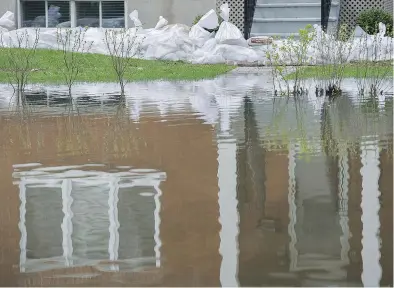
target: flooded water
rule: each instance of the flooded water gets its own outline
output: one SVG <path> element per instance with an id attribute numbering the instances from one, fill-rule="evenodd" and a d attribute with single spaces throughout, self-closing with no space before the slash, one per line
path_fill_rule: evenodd
<path id="1" fill-rule="evenodd" d="M 342 97 L 332 100 L 310 96 L 298 99 L 273 96 L 264 75 L 235 73 L 215 79 L 196 82 L 155 82 L 129 84 L 125 100 L 118 96 L 116 84 L 76 85 L 70 101 L 63 87 L 35 87 L 27 94 L 23 105 L 18 105 L 9 87 L 2 85 L 0 91 L 0 285 L 6 286 L 323 286 L 393 286 L 393 93 L 372 99 L 358 97 L 351 80 L 345 81 Z"/>

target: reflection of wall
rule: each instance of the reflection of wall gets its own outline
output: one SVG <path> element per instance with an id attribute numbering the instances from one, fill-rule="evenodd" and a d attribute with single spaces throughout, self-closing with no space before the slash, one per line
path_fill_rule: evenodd
<path id="1" fill-rule="evenodd" d="M 332 167 L 328 166 L 329 162 L 328 157 L 322 156 L 317 156 L 307 160 L 297 160 L 296 169 L 296 177 L 298 189 L 297 200 L 298 204 L 297 225 L 298 250 L 300 254 L 306 253 L 330 255 L 332 257 L 338 257 L 340 253 L 340 245 L 339 238 L 342 232 L 340 227 L 336 209 L 337 205 L 336 191 L 332 191 L 330 186 L 332 179 L 328 179 L 327 171 L 330 171 Z"/>
<path id="2" fill-rule="evenodd" d="M 26 197 L 26 204 L 25 225 L 27 228 L 27 235 L 28 233 L 26 249 L 27 258 L 32 259 L 50 258 L 54 256 L 60 256 L 63 254 L 62 243 L 62 234 L 61 225 L 63 218 L 61 193 L 60 189 L 47 188 L 47 189 L 41 187 L 37 188 L 32 188 L 26 187 L 27 192 Z"/>
<path id="3" fill-rule="evenodd" d="M 381 227 L 380 226 L 381 248 L 381 255 L 380 264 L 382 267 L 382 278 L 380 284 L 381 287 L 393 287 L 393 229 L 393 160 L 393 156 L 387 149 L 383 149 L 380 153 L 380 166 L 381 172 L 379 181 L 380 193 L 381 193 L 380 200 L 381 206 L 379 215 Z M 393 150 L 392 141 L 389 146 Z"/>
<path id="4" fill-rule="evenodd" d="M 46 272 L 29 275 L 29 279 L 18 282 L 21 278 L 17 268 L 11 268 L 19 263 L 19 243 L 20 235 L 18 227 L 19 215 L 18 187 L 12 184 L 12 164 L 40 162 L 45 166 L 60 166 L 90 163 L 106 163 L 109 167 L 117 165 L 156 169 L 167 173 L 167 180 L 159 186 L 163 192 L 161 199 L 161 220 L 160 229 L 162 269 L 144 272 L 144 276 L 133 273 L 120 274 L 123 280 L 138 285 L 156 285 L 160 283 L 168 286 L 177 285 L 202 285 L 215 286 L 219 285 L 219 269 L 221 260 L 218 252 L 220 227 L 218 220 L 217 147 L 213 145 L 214 135 L 210 125 L 201 125 L 201 121 L 188 117 L 186 125 L 180 125 L 184 119 L 171 118 L 171 125 L 167 125 L 150 115 L 148 120 L 141 117 L 139 126 L 124 119 L 116 122 L 114 118 L 98 118 L 97 115 L 89 116 L 37 118 L 22 125 L 19 118 L 6 120 L 0 117 L 1 128 L 0 146 L 3 153 L 0 163 L 1 198 L 8 201 L 0 201 L 0 231 L 1 257 L 5 259 L 0 268 L 0 282 L 12 286 L 24 285 L 29 281 L 30 285 L 60 285 L 88 283 L 92 285 L 119 285 L 110 273 L 93 279 L 51 279 Z M 91 268 L 78 268 L 72 273 L 93 272 Z M 198 283 L 199 275 L 204 275 L 205 282 Z M 184 139 L 194 139 L 189 142 Z"/>
<path id="5" fill-rule="evenodd" d="M 288 162 L 287 155 L 283 155 L 283 152 L 266 152 L 265 158 L 255 160 L 265 167 L 264 184 L 265 200 L 259 196 L 259 192 L 253 189 L 254 184 L 250 177 L 255 173 L 246 168 L 245 172 L 239 178 L 238 191 L 240 216 L 239 257 L 239 281 L 242 286 L 254 286 L 269 285 L 275 282 L 275 278 L 272 274 L 286 271 L 286 254 L 288 239 L 287 224 L 288 226 Z M 243 153 L 242 149 L 239 149 L 239 154 L 238 163 L 244 163 L 248 166 L 244 158 L 241 158 Z"/>
<path id="6" fill-rule="evenodd" d="M 286 249 L 288 238 L 287 228 L 288 222 L 288 160 L 287 153 L 281 150 L 269 152 L 262 148 L 256 124 L 254 110 L 251 101 L 245 100 L 245 142 L 238 145 L 237 158 L 237 193 L 240 218 L 239 251 L 239 281 L 241 286 L 259 286 L 272 284 L 276 277 L 270 274 L 286 271 Z"/>
<path id="7" fill-rule="evenodd" d="M 361 277 L 362 267 L 362 263 L 361 252 L 362 248 L 361 239 L 362 238 L 361 205 L 362 177 L 360 171 L 362 167 L 361 158 L 361 152 L 359 148 L 357 148 L 354 153 L 348 153 L 349 165 L 349 187 L 348 191 L 349 205 L 348 209 L 349 213 L 349 225 L 351 236 L 349 240 L 350 247 L 349 256 L 349 264 L 347 268 L 347 279 L 349 283 L 354 283 L 354 286 L 358 285 L 362 285 Z"/>

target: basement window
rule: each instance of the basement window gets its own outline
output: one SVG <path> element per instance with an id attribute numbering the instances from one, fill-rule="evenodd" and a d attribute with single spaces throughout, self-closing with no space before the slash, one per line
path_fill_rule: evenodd
<path id="1" fill-rule="evenodd" d="M 103 1 L 101 2 L 102 8 L 102 26 L 100 27 L 107 28 L 124 28 L 125 26 L 125 8 L 124 1 Z"/>
<path id="2" fill-rule="evenodd" d="M 125 28 L 125 1 L 88 1 L 52 0 L 42 1 L 36 0 L 20 0 L 21 27 L 31 27 L 52 28 L 57 27 L 61 28 L 74 27 L 92 27 L 115 28 Z"/>
<path id="3" fill-rule="evenodd" d="M 46 27 L 45 5 L 45 1 L 24 1 L 21 3 L 22 13 L 22 27 Z"/>
<path id="4" fill-rule="evenodd" d="M 76 2 L 76 17 L 77 21 L 76 26 L 87 27 L 100 27 L 100 3 L 95 1 L 82 1 L 80 2 Z"/>

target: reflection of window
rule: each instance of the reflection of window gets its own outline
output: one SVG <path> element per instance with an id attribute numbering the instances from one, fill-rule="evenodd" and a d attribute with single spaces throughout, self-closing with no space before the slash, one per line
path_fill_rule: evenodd
<path id="1" fill-rule="evenodd" d="M 73 214 L 72 221 L 73 230 L 71 238 L 73 249 L 73 255 L 79 259 L 99 260 L 104 259 L 108 259 L 109 232 L 108 228 L 110 224 L 108 213 L 108 194 L 109 192 L 108 185 L 92 186 L 87 187 L 75 182 L 72 185 L 71 196 L 72 200 L 71 210 Z"/>
<path id="2" fill-rule="evenodd" d="M 22 14 L 22 27 L 55 27 L 60 26 L 67 27 L 67 23 L 70 24 L 70 1 L 28 1 L 24 0 L 21 2 Z"/>
<path id="3" fill-rule="evenodd" d="M 35 272 L 58 268 L 84 266 L 89 265 L 105 271 L 122 270 L 132 270 L 143 266 L 160 267 L 160 257 L 159 218 L 160 204 L 159 199 L 161 192 L 159 188 L 160 182 L 165 179 L 165 173 L 159 172 L 140 172 L 132 170 L 118 174 L 112 173 L 76 170 L 54 173 L 41 167 L 28 171 L 24 171 L 22 175 L 18 177 L 18 171 L 14 177 L 21 178 L 20 183 L 21 217 L 19 225 L 21 231 L 20 252 L 21 250 L 20 265 L 22 272 Z M 85 175 L 80 178 L 70 178 L 72 175 Z"/>
<path id="4" fill-rule="evenodd" d="M 21 23 L 22 27 L 93 27 L 116 28 L 121 28 L 125 27 L 125 1 L 83 1 L 79 0 L 75 1 L 65 0 L 61 1 L 57 0 L 20 0 L 21 14 L 22 19 Z M 71 16 L 75 17 L 72 24 Z"/>
<path id="5" fill-rule="evenodd" d="M 147 216 L 145 211 L 155 211 L 155 199 L 151 196 L 155 195 L 155 190 L 151 187 L 134 187 L 132 188 L 125 188 L 119 189 L 119 203 L 123 203 L 120 206 L 118 203 L 118 214 L 119 219 L 128 219 L 128 221 L 123 221 L 120 225 L 119 230 L 119 239 L 120 239 L 118 255 L 119 259 L 129 259 L 145 257 L 155 257 L 155 253 L 154 249 L 155 245 L 154 235 L 155 231 L 155 221 L 153 212 Z"/>
<path id="6" fill-rule="evenodd" d="M 62 242 L 62 233 L 61 224 L 63 220 L 62 203 L 62 193 L 60 187 L 58 188 L 35 187 L 32 185 L 26 187 L 26 220 L 25 224 L 27 229 L 26 257 L 29 259 L 39 259 L 57 257 L 63 255 Z"/>

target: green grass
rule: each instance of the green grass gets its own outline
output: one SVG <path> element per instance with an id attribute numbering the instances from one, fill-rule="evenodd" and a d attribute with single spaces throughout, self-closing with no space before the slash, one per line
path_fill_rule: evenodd
<path id="1" fill-rule="evenodd" d="M 172 80 L 197 80 L 201 79 L 212 78 L 230 71 L 236 67 L 224 64 L 206 65 L 198 65 L 181 62 L 171 61 L 161 61 L 132 59 L 131 68 L 125 73 L 125 78 L 130 81 Z M 33 69 L 39 70 L 31 73 L 29 79 L 29 83 L 43 83 L 60 84 L 64 83 L 64 78 L 62 72 L 64 66 L 63 61 L 63 56 L 62 51 L 41 49 L 37 49 L 33 63 Z M 78 54 L 78 60 L 81 64 L 82 70 L 77 78 L 77 82 L 116 82 L 116 76 L 109 56 L 98 54 Z M 9 63 L 9 48 L 0 48 L 0 83 L 8 83 L 8 75 L 12 70 Z M 14 48 L 14 52 L 19 53 Z"/>
<path id="2" fill-rule="evenodd" d="M 393 67 L 391 62 L 383 62 L 378 64 L 375 63 L 369 67 L 367 73 L 367 77 L 376 77 L 381 76 L 389 78 L 393 78 Z M 333 71 L 333 67 L 321 66 L 312 66 L 308 67 L 304 67 L 300 74 L 302 78 L 306 79 L 307 78 L 313 78 L 319 76 L 319 77 L 330 78 L 329 71 Z M 361 63 L 350 63 L 345 66 L 344 71 L 344 78 L 362 78 L 362 71 L 365 71 L 365 63 L 359 64 Z M 293 72 L 288 75 L 288 79 L 295 79 L 295 73 Z"/>

